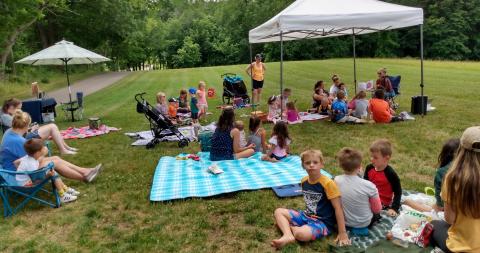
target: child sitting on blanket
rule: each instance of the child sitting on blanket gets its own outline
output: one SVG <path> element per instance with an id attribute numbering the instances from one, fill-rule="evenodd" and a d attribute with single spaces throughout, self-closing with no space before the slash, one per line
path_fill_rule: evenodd
<path id="1" fill-rule="evenodd" d="M 332 107 L 332 122 L 339 123 L 360 123 L 360 119 L 357 118 L 349 115 L 349 111 L 347 105 L 345 101 L 345 94 L 341 89 L 337 94 L 337 99 L 333 102 Z"/>
<path id="2" fill-rule="evenodd" d="M 342 82 L 342 83 L 339 84 L 339 91 L 343 91 L 345 95 L 346 100 L 348 97 L 348 92 L 346 86 L 346 84 Z"/>
<path id="3" fill-rule="evenodd" d="M 366 98 L 366 92 L 362 90 L 358 92 L 356 96 L 349 102 L 348 107 L 352 112 L 352 116 L 353 116 L 357 118 L 366 118 L 368 115 L 368 101 Z"/>
<path id="4" fill-rule="evenodd" d="M 267 120 L 272 122 L 274 123 L 278 120 L 280 119 L 280 110 L 277 101 L 278 98 L 275 96 L 271 96 L 268 100 L 268 107 L 269 111 L 267 116 Z"/>
<path id="5" fill-rule="evenodd" d="M 250 134 L 248 140 L 248 144 L 254 144 L 255 146 L 255 152 L 265 152 L 269 149 L 269 145 L 267 144 L 266 137 L 266 133 L 265 129 L 261 126 L 261 120 L 259 117 L 251 116 L 249 122 L 249 126 Z"/>
<path id="6" fill-rule="evenodd" d="M 19 159 L 14 163 L 18 164 L 17 171 L 20 172 L 25 172 L 38 170 L 40 165 L 40 161 L 48 152 L 47 148 L 44 145 L 43 140 L 37 139 L 31 139 L 25 142 L 24 147 L 27 155 Z M 66 186 L 62 181 L 60 177 L 58 177 L 54 180 L 54 184 L 60 196 L 61 203 L 66 203 L 70 202 L 75 201 L 80 193 L 72 188 Z M 19 185 L 26 186 L 33 186 L 33 183 L 29 175 L 16 175 L 16 179 Z M 50 170 L 46 176 L 51 178 L 57 174 L 53 171 L 55 170 Z"/>
<path id="7" fill-rule="evenodd" d="M 300 211 L 282 208 L 277 208 L 274 213 L 276 224 L 283 234 L 279 239 L 272 240 L 271 246 L 278 249 L 296 241 L 306 242 L 322 238 L 331 234 L 335 229 L 336 224 L 339 232 L 336 241 L 339 246 L 349 245 L 350 241 L 346 232 L 344 214 L 341 202 L 341 194 L 334 181 L 326 176 L 321 174 L 321 170 L 324 166 L 324 160 L 322 154 L 319 150 L 307 150 L 301 154 L 302 167 L 307 171 L 308 175 L 301 180 L 301 185 L 307 210 Z"/>
<path id="8" fill-rule="evenodd" d="M 286 105 L 289 101 L 288 102 L 290 95 L 291 97 L 292 91 L 290 88 L 285 88 L 282 93 L 282 94 L 277 96 L 276 102 L 277 102 L 278 109 L 282 109 L 282 110 L 285 116 L 287 110 Z"/>
<path id="9" fill-rule="evenodd" d="M 157 104 L 156 107 L 157 111 L 161 113 L 162 115 L 167 116 L 168 114 L 168 107 L 166 101 L 166 97 L 165 93 L 161 92 L 158 92 L 156 95 Z"/>
<path id="10" fill-rule="evenodd" d="M 348 229 L 355 235 L 364 236 L 368 236 L 368 227 L 374 223 L 378 214 L 381 212 L 382 207 L 377 188 L 373 183 L 358 176 L 362 167 L 362 154 L 358 151 L 348 147 L 340 150 L 337 154 L 338 163 L 343 170 L 344 174 L 339 176 L 335 177 L 335 181 L 341 193 L 341 199 L 345 216 L 345 223 Z"/>
<path id="11" fill-rule="evenodd" d="M 288 131 L 287 123 L 283 121 L 278 121 L 273 128 L 272 136 L 269 140 L 269 144 L 271 144 L 271 147 L 267 154 L 262 156 L 262 160 L 273 162 L 279 161 L 287 157 L 289 152 L 289 147 L 291 140 Z"/>
<path id="12" fill-rule="evenodd" d="M 244 129 L 244 125 L 243 121 L 239 120 L 238 120 L 234 122 L 234 127 L 238 129 L 240 133 L 239 142 L 239 144 L 241 148 L 245 148 L 247 146 L 247 142 L 245 133 Z"/>
<path id="13" fill-rule="evenodd" d="M 392 217 L 398 215 L 401 201 L 402 191 L 400 180 L 393 168 L 388 164 L 392 154 L 392 147 L 390 142 L 385 139 L 380 139 L 373 142 L 370 147 L 371 164 L 367 165 L 364 175 L 364 179 L 371 181 L 375 185 L 378 190 L 383 209 L 387 210 L 387 214 Z"/>
<path id="14" fill-rule="evenodd" d="M 177 117 L 177 109 L 178 105 L 177 101 L 174 97 L 170 97 L 168 101 L 169 102 L 168 111 L 168 115 L 170 119 L 175 120 Z"/>
<path id="15" fill-rule="evenodd" d="M 180 92 L 178 99 L 178 107 L 177 111 L 180 113 L 186 113 L 190 112 L 190 109 L 187 94 L 188 96 L 187 90 L 183 89 L 181 89 Z"/>
<path id="16" fill-rule="evenodd" d="M 288 102 L 286 106 L 287 108 L 287 120 L 289 124 L 303 123 L 299 115 L 299 113 L 295 106 L 295 103 L 293 102 Z"/>

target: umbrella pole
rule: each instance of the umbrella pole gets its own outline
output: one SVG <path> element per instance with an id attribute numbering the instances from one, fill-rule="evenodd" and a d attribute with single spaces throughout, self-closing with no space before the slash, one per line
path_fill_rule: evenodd
<path id="1" fill-rule="evenodd" d="M 283 117 L 283 33 L 284 32 L 280 31 L 280 51 L 281 49 L 280 56 L 280 95 L 281 101 L 280 100 L 281 113 L 280 118 L 282 121 Z"/>
<path id="2" fill-rule="evenodd" d="M 72 122 L 74 122 L 74 113 L 72 109 L 72 101 L 71 90 L 69 77 L 68 68 L 68 60 L 66 59 L 64 59 L 66 75 L 67 77 L 67 82 L 69 94 L 69 103 L 70 107 L 71 115 Z"/>

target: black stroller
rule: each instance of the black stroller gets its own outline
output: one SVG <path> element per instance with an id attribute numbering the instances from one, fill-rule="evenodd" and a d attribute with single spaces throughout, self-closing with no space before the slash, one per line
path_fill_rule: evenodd
<path id="1" fill-rule="evenodd" d="M 188 146 L 189 141 L 177 128 L 168 118 L 163 115 L 154 107 L 146 101 L 143 97 L 144 93 L 140 93 L 135 95 L 135 99 L 137 102 L 136 109 L 138 113 L 143 113 L 150 123 L 150 127 L 154 137 L 154 139 L 147 144 L 146 147 L 147 149 L 154 148 L 157 143 L 161 142 L 161 139 L 167 136 L 175 136 L 179 138 L 178 145 L 181 148 Z"/>
<path id="2" fill-rule="evenodd" d="M 246 104 L 250 103 L 250 100 L 245 83 L 241 77 L 235 74 L 231 73 L 226 73 L 220 76 L 223 78 L 223 92 L 222 99 L 224 104 L 229 104 L 236 98 L 240 98 L 242 99 L 244 104 Z"/>

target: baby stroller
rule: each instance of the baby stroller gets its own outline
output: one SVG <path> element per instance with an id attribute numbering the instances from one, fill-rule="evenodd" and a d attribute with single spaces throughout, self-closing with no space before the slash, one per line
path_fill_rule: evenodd
<path id="1" fill-rule="evenodd" d="M 236 98 L 240 98 L 243 100 L 243 104 L 247 104 L 250 103 L 250 100 L 245 83 L 241 77 L 235 74 L 231 73 L 226 73 L 220 76 L 223 78 L 223 94 L 222 99 L 224 104 L 230 104 Z"/>
<path id="2" fill-rule="evenodd" d="M 147 144 L 146 147 L 147 149 L 154 148 L 156 144 L 160 142 L 163 137 L 175 135 L 179 140 L 177 145 L 181 148 L 188 146 L 189 141 L 177 128 L 168 118 L 163 115 L 154 107 L 146 101 L 143 97 L 144 93 L 140 93 L 135 95 L 135 99 L 137 102 L 136 109 L 138 113 L 143 113 L 150 123 L 150 127 L 154 137 L 154 139 Z"/>

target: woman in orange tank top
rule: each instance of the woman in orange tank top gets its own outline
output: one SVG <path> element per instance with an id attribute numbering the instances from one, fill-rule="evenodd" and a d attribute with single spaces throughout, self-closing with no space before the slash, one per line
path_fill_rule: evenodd
<path id="1" fill-rule="evenodd" d="M 260 54 L 255 55 L 255 61 L 250 64 L 246 69 L 246 73 L 252 78 L 252 82 L 253 90 L 252 100 L 254 104 L 258 104 L 260 102 L 261 92 L 263 87 L 265 70 L 266 70 L 264 63 L 260 61 L 262 58 Z"/>

